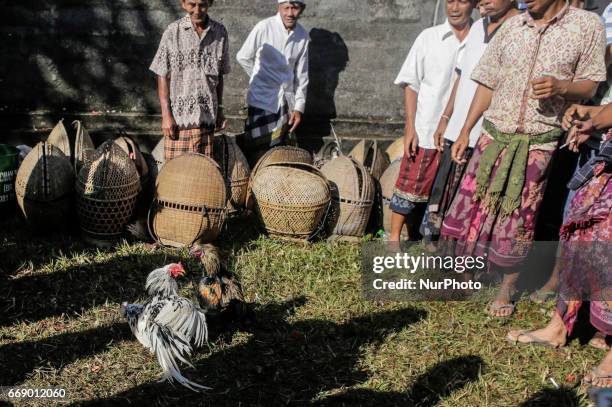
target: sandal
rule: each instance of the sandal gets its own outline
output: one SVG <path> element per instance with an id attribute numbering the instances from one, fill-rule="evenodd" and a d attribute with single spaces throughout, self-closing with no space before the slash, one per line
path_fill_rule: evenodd
<path id="1" fill-rule="evenodd" d="M 554 299 L 558 296 L 556 291 L 548 291 L 536 290 L 536 291 L 532 293 L 529 297 L 530 300 L 536 303 L 542 304 Z"/>
<path id="2" fill-rule="evenodd" d="M 550 342 L 537 337 L 531 333 L 534 331 L 524 330 L 518 330 L 520 331 L 515 331 L 517 335 L 513 338 L 511 334 L 513 331 L 508 332 L 506 339 L 515 345 L 519 344 L 526 345 L 533 345 L 546 347 L 550 348 L 557 349 L 563 346 L 562 344 Z M 531 340 L 528 342 L 522 342 L 518 339 L 523 336 L 528 338 Z"/>
<path id="3" fill-rule="evenodd" d="M 589 374 L 586 375 L 583 379 L 583 383 L 587 384 L 594 388 L 612 388 L 612 374 L 607 374 L 602 372 L 598 367 L 594 367 Z M 599 379 L 609 380 L 607 386 L 597 386 L 592 382 Z"/>
<path id="4" fill-rule="evenodd" d="M 498 318 L 508 318 L 514 314 L 516 307 L 517 306 L 513 303 L 507 304 L 503 304 L 499 305 L 492 302 L 487 307 L 486 311 L 490 316 Z M 495 313 L 507 309 L 511 310 L 509 311 L 511 312 L 507 315 L 501 316 L 495 315 Z"/>

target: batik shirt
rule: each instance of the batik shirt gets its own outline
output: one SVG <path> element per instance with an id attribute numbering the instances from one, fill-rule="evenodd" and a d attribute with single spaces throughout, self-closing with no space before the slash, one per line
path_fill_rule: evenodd
<path id="1" fill-rule="evenodd" d="M 473 80 L 493 90 L 493 97 L 489 108 L 484 114 L 484 118 L 490 121 L 502 132 L 511 133 L 541 134 L 561 126 L 561 120 L 568 103 L 563 97 L 559 96 L 541 100 L 533 99 L 530 81 L 545 75 L 553 76 L 560 80 L 583 81 L 588 80 L 597 82 L 606 81 L 605 52 L 606 42 L 604 28 L 600 18 L 595 14 L 566 5 L 558 14 L 543 25 L 537 26 L 528 12 L 514 17 L 505 22 L 489 45 L 478 65 L 471 76 Z"/>
<path id="2" fill-rule="evenodd" d="M 170 100 L 172 113 L 177 125 L 183 128 L 211 127 L 215 125 L 218 105 L 217 88 L 221 76 L 230 72 L 230 63 L 228 45 L 228 33 L 223 25 L 210 19 L 207 28 L 200 37 L 195 30 L 188 15 L 169 25 L 163 34 L 159 47 L 150 68 L 155 74 L 170 78 Z"/>

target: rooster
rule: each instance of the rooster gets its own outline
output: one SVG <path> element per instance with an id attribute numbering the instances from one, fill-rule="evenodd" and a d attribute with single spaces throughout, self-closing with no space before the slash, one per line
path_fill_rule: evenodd
<path id="1" fill-rule="evenodd" d="M 185 271 L 180 263 L 165 266 L 150 273 L 147 278 L 146 288 L 151 297 L 143 304 L 134 304 L 122 303 L 121 308 L 122 315 L 126 318 L 132 332 L 141 344 L 155 355 L 163 371 L 160 381 L 167 380 L 171 382 L 175 380 L 182 385 L 195 391 L 208 390 L 209 388 L 189 380 L 182 375 L 178 366 L 178 361 L 193 367 L 188 360 L 193 350 L 191 343 L 197 347 L 201 346 L 208 340 L 208 332 L 205 313 L 199 306 L 188 299 L 182 297 L 177 294 L 178 286 L 174 279 L 185 274 Z"/>
<path id="2" fill-rule="evenodd" d="M 210 244 L 201 245 L 196 243 L 190 248 L 190 255 L 198 259 L 201 264 L 202 272 L 202 276 L 197 280 L 193 280 L 196 291 L 196 295 L 201 308 L 205 310 L 209 315 L 214 316 L 229 314 L 240 317 L 245 315 L 246 310 L 246 306 L 241 286 L 234 275 L 231 273 L 222 265 L 218 249 L 214 246 Z"/>

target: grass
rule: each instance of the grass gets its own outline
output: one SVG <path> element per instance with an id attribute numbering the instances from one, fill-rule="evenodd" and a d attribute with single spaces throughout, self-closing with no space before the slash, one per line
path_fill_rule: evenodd
<path id="1" fill-rule="evenodd" d="M 525 302 L 518 304 L 519 315 L 509 323 L 489 318 L 483 313 L 483 302 L 451 302 L 376 303 L 363 300 L 360 276 L 360 245 L 324 242 L 307 245 L 281 242 L 258 236 L 249 219 L 234 218 L 220 244 L 233 270 L 239 275 L 254 314 L 244 324 L 211 322 L 210 346 L 198 350 L 194 360 L 195 370 L 185 367 L 183 374 L 214 389 L 200 394 L 157 381 L 160 370 L 154 358 L 133 337 L 118 312 L 121 301 L 144 301 L 143 288 L 145 275 L 155 267 L 186 257 L 186 251 L 153 249 L 142 243 L 119 242 L 113 249 L 99 250 L 85 246 L 75 234 L 46 236 L 27 230 L 15 219 L 0 223 L 0 384 L 33 387 L 53 386 L 65 388 L 73 405 L 147 405 L 262 406 L 298 405 L 395 406 L 585 406 L 589 403 L 579 378 L 604 355 L 575 341 L 563 350 L 514 346 L 503 339 L 509 327 L 528 328 L 543 325 L 551 308 Z M 188 286 L 183 294 L 192 295 Z M 554 387 L 551 378 L 561 387 Z"/>

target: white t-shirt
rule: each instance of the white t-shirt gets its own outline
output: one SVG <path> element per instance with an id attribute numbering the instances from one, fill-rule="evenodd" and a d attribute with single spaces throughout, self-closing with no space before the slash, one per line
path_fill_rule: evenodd
<path id="1" fill-rule="evenodd" d="M 484 19 L 482 18 L 473 24 L 465 41 L 465 47 L 462 56 L 457 65 L 457 69 L 460 73 L 459 84 L 456 93 L 453 111 L 452 115 L 447 126 L 444 138 L 452 142 L 456 141 L 467 118 L 468 112 L 478 86 L 478 83 L 470 79 L 472 72 L 477 65 L 485 51 L 491 38 L 487 38 L 485 28 Z M 470 133 L 469 146 L 473 148 L 476 144 L 481 132 L 483 118 L 481 117 Z M 495 30 L 499 29 L 500 25 Z"/>
<path id="2" fill-rule="evenodd" d="M 434 149 L 433 134 L 448 100 L 455 77 L 455 69 L 459 57 L 464 47 L 465 41 L 460 42 L 452 30 L 450 25 L 447 21 L 443 24 L 428 28 L 421 32 L 414 42 L 406 59 L 394 83 L 403 87 L 409 86 L 418 93 L 415 127 L 418 136 L 419 148 Z"/>

